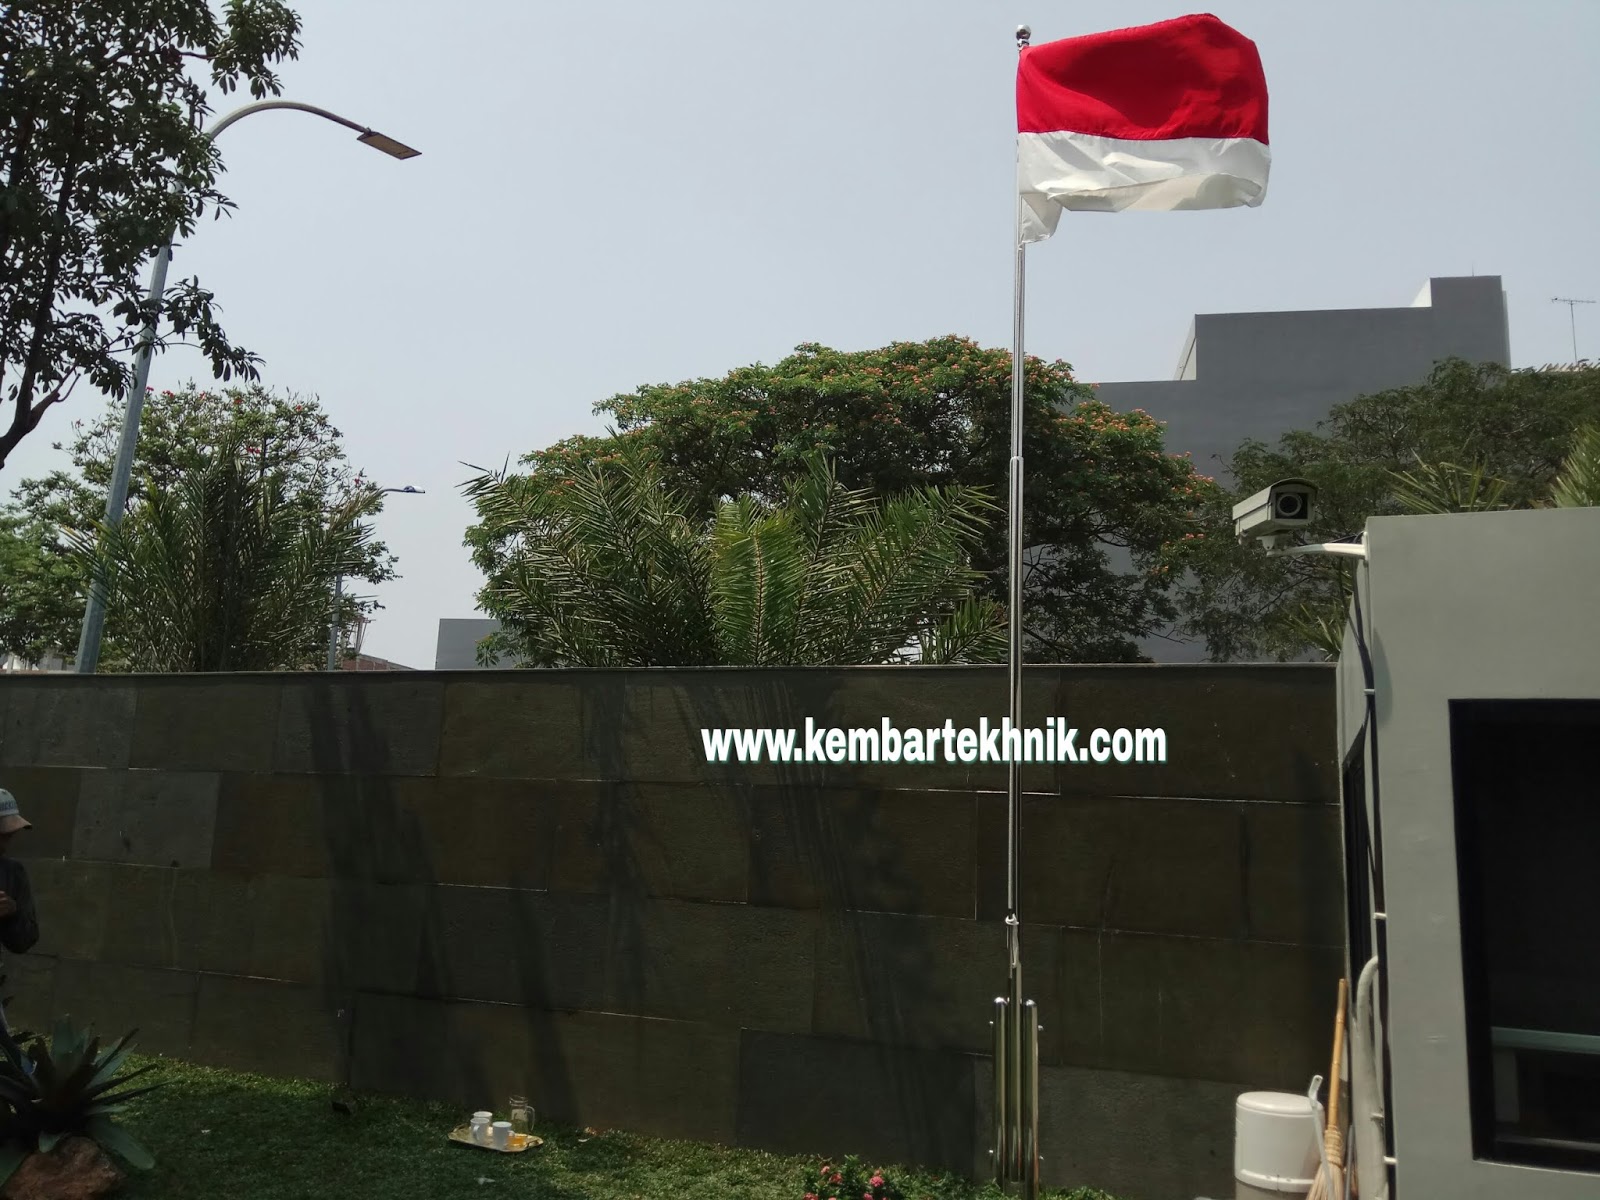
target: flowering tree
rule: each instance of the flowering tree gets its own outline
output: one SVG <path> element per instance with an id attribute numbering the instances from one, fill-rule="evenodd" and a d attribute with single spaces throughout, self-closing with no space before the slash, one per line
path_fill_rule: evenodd
<path id="1" fill-rule="evenodd" d="M 891 497 L 913 487 L 960 485 L 1006 496 L 1010 447 L 1011 355 L 956 336 L 845 353 L 808 343 L 777 364 L 741 367 L 721 378 L 646 386 L 595 405 L 613 420 L 608 436 L 572 438 L 522 459 L 532 478 L 564 478 L 636 444 L 655 450 L 666 479 L 697 516 L 709 517 L 720 502 L 739 495 L 776 500 L 813 451 L 827 453 L 843 486 Z M 1026 361 L 1026 648 L 1031 661 L 1126 661 L 1139 657 L 1133 641 L 1174 618 L 1169 557 L 1184 535 L 1197 529 L 1192 514 L 1210 486 L 1185 459 L 1164 453 L 1160 425 L 1143 413 L 1117 414 L 1074 378 L 1066 362 Z M 1004 605 L 1007 595 L 1007 528 L 1003 512 L 983 533 L 972 554 L 985 597 Z M 491 575 L 507 553 L 496 530 L 480 523 L 467 534 L 479 564 Z M 1112 549 L 1120 547 L 1133 567 L 1121 570 Z"/>

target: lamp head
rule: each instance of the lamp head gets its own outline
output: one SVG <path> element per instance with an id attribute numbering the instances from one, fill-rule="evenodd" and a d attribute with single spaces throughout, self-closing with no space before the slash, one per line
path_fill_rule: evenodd
<path id="1" fill-rule="evenodd" d="M 375 148 L 395 158 L 403 160 L 419 156 L 420 152 L 396 140 L 378 132 L 368 129 L 358 135 L 358 141 Z"/>

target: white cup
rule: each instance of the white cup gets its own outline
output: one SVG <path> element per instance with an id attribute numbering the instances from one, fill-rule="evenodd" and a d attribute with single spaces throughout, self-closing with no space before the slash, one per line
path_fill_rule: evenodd
<path id="1" fill-rule="evenodd" d="M 490 1140 L 490 1129 L 492 1118 L 492 1114 L 488 1112 L 478 1112 L 473 1114 L 470 1124 L 470 1136 L 475 1143 L 488 1145 Z"/>
<path id="2" fill-rule="evenodd" d="M 492 1124 L 492 1144 L 494 1148 L 503 1150 L 508 1148 L 512 1129 L 511 1123 L 507 1121 L 497 1121 Z"/>

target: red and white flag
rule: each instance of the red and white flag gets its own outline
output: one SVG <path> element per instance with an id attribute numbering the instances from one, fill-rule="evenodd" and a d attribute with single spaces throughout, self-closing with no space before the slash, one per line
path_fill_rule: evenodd
<path id="1" fill-rule="evenodd" d="M 1038 242 L 1054 234 L 1061 211 L 1171 211 L 1260 205 L 1265 195 L 1270 167 L 1267 85 L 1256 44 L 1213 16 L 1204 13 L 1144 26 L 1057 41 L 1021 50 L 1017 79 L 1018 167 L 1022 243 Z"/>

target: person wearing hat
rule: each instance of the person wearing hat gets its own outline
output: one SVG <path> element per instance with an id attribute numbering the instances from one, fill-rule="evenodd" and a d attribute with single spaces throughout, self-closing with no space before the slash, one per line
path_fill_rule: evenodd
<path id="1" fill-rule="evenodd" d="M 7 855 L 11 840 L 19 832 L 33 827 L 21 814 L 16 799 L 9 791 L 0 788 L 0 946 L 14 954 L 26 953 L 37 943 L 39 935 L 37 918 L 30 884 L 23 864 Z M 9 1024 L 0 1005 L 0 1027 L 9 1032 Z"/>

